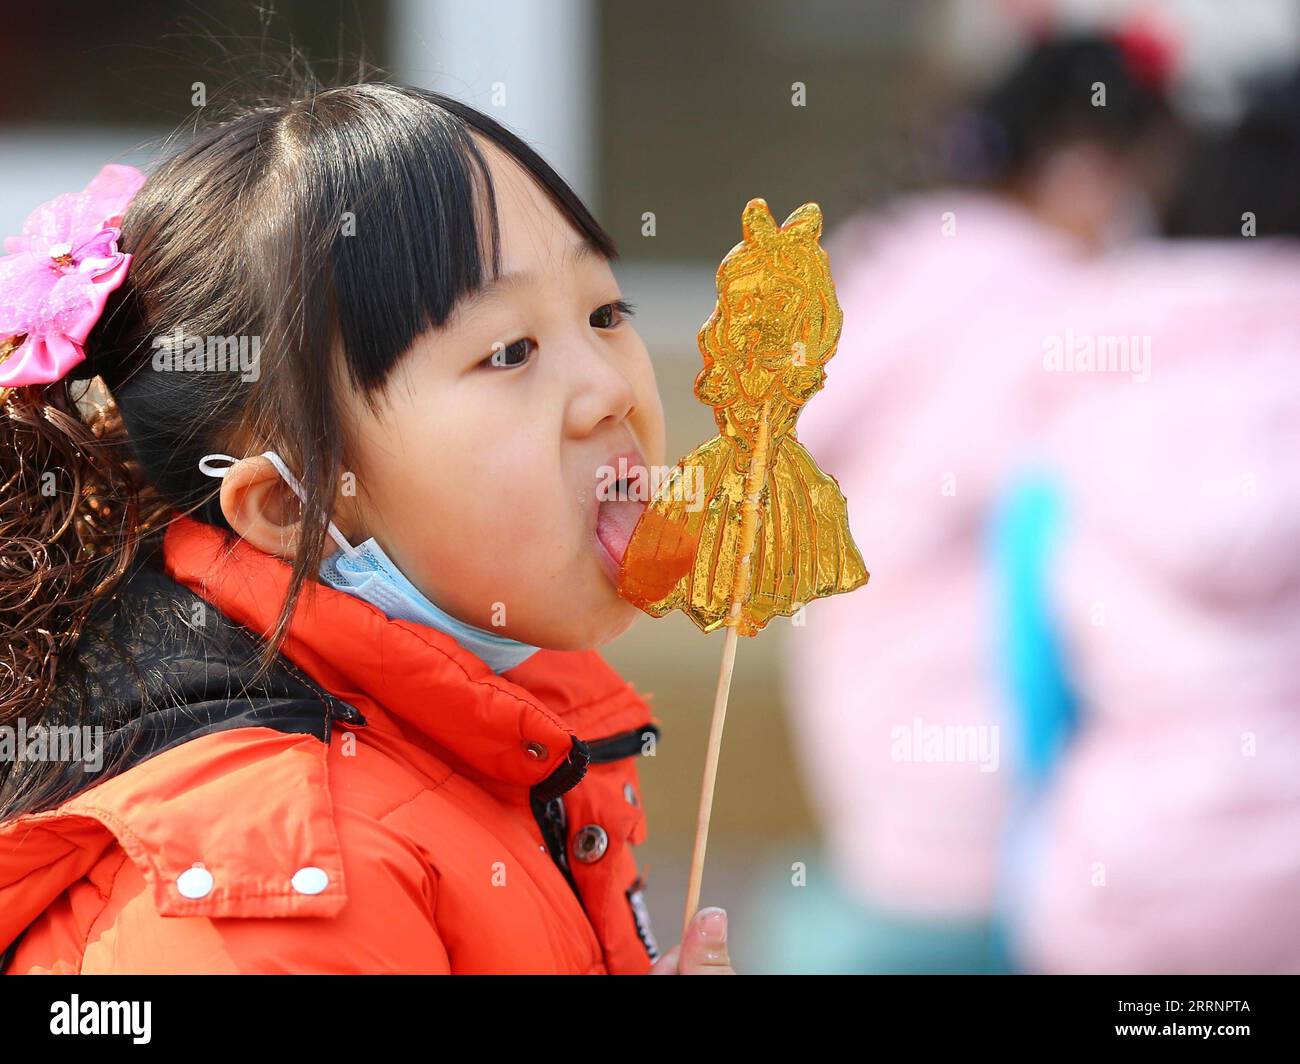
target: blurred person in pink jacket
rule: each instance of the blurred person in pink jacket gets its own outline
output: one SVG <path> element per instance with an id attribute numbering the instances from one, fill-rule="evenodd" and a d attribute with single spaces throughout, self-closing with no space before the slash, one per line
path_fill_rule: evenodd
<path id="1" fill-rule="evenodd" d="M 1009 487 L 999 505 L 992 538 L 1002 655 L 1016 720 L 1019 793 L 999 902 L 1020 964 L 1034 971 L 1100 973 L 1300 973 L 1300 503 L 1300 204 L 1294 192 L 1300 172 L 1300 77 L 1266 93 L 1226 142 L 1207 145 L 1174 204 L 1172 234 L 1215 238 L 1154 245 L 1096 272 L 1081 296 L 1095 334 L 1140 339 L 1151 357 L 1144 380 L 1108 390 L 1081 389 L 1054 426 L 1035 467 Z"/>
<path id="2" fill-rule="evenodd" d="M 846 492 L 852 529 L 873 576 L 868 593 L 819 601 L 790 629 L 788 691 L 795 740 L 824 830 L 830 866 L 818 890 L 773 893 L 773 954 L 784 970 L 999 971 L 1007 967 L 991 916 L 998 872 L 998 847 L 1011 790 L 997 748 L 1004 709 L 993 665 L 988 575 L 980 546 L 997 485 L 1040 424 L 1033 404 L 1021 409 L 1023 364 L 993 360 L 982 373 L 971 372 L 972 349 L 1038 349 L 1042 333 L 1028 324 L 1035 310 L 1055 297 L 1092 257 L 1137 235 L 1154 218 L 1151 151 L 1173 125 L 1159 83 L 1126 45 L 1106 38 L 1072 38 L 1042 43 L 954 126 L 952 169 L 967 181 L 851 220 L 827 241 L 845 321 L 829 384 L 799 437 Z M 1107 83 L 1107 107 L 1092 106 L 1093 84 Z M 830 932 L 810 935 L 815 915 Z M 947 384 L 962 369 L 960 390 Z"/>

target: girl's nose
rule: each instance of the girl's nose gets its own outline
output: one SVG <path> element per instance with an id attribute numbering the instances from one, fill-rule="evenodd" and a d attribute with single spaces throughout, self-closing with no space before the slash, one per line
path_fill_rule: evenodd
<path id="1" fill-rule="evenodd" d="M 594 341 L 577 343 L 569 378 L 572 390 L 568 410 L 569 429 L 575 435 L 588 435 L 605 420 L 622 421 L 630 415 L 636 405 L 636 392 L 632 381 L 611 348 Z"/>

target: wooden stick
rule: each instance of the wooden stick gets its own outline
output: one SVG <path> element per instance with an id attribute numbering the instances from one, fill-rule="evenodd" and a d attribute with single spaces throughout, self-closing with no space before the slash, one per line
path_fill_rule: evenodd
<path id="1" fill-rule="evenodd" d="M 725 717 L 739 634 L 735 626 L 728 626 L 716 693 L 705 764 L 701 798 L 697 819 L 697 828 L 692 855 L 681 942 L 685 942 L 686 931 L 698 906 L 701 889 L 703 868 Z"/>
<path id="2" fill-rule="evenodd" d="M 765 480 L 769 435 L 769 402 L 763 407 L 749 469 L 746 475 L 739 548 L 740 558 L 733 588 L 731 607 L 726 621 L 727 629 L 711 724 L 687 893 L 681 942 L 685 943 L 686 933 L 699 902 L 718 762 L 738 640 L 738 625 L 750 582 L 752 555 L 756 543 L 759 520 L 758 508 Z"/>

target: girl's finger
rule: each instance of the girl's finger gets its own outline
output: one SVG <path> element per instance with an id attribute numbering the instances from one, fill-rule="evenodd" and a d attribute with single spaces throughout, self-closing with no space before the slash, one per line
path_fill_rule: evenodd
<path id="1" fill-rule="evenodd" d="M 708 907 L 698 911 L 688 929 L 681 947 L 679 974 L 688 975 L 733 975 L 727 944 L 727 913 L 719 907 Z"/>

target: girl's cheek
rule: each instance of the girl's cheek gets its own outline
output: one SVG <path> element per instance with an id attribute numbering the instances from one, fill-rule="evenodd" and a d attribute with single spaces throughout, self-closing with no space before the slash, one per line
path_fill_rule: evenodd
<path id="1" fill-rule="evenodd" d="M 652 465 L 661 465 L 665 462 L 666 430 L 662 405 L 659 394 L 652 379 L 644 402 L 639 405 L 642 415 L 640 421 L 635 427 L 645 452 L 646 461 Z"/>
<path id="2" fill-rule="evenodd" d="M 630 420 L 647 462 L 652 465 L 660 465 L 664 462 L 665 426 L 662 403 L 648 350 L 642 344 L 634 386 L 636 397 L 635 412 Z"/>

